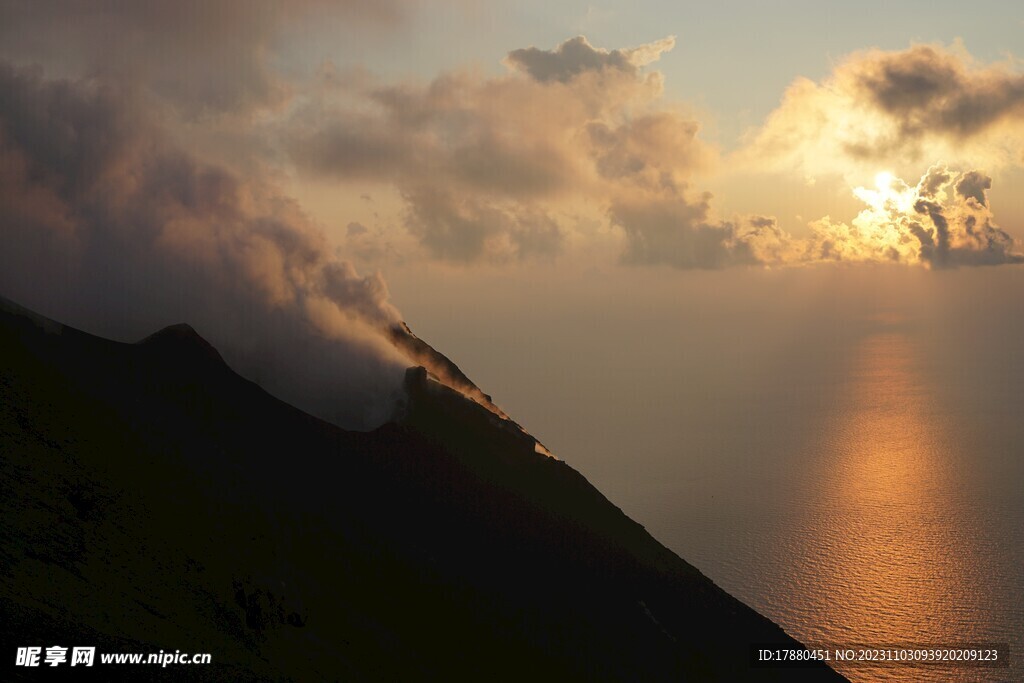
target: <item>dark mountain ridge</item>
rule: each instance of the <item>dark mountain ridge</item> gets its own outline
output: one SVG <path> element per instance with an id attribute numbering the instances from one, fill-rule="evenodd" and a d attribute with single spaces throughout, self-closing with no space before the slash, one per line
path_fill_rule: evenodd
<path id="1" fill-rule="evenodd" d="M 210 652 L 211 666 L 96 667 L 104 678 L 218 680 L 843 680 L 828 668 L 770 670 L 749 668 L 749 643 L 798 646 L 774 624 L 736 600 L 651 537 L 568 465 L 537 452 L 535 440 L 519 427 L 416 368 L 406 372 L 407 405 L 403 418 L 366 433 L 341 430 L 274 398 L 230 369 L 213 348 L 186 324 L 167 328 L 134 345 L 109 341 L 60 325 L 5 301 L 0 304 L 0 567 L 0 633 L 12 662 L 16 646 L 95 645 L 100 652 Z M 38 681 L 39 670 L 17 669 L 12 675 Z"/>

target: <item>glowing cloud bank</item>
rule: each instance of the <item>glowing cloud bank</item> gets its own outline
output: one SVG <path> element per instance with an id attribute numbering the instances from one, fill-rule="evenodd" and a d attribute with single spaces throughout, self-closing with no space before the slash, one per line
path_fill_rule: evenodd
<path id="1" fill-rule="evenodd" d="M 934 269 L 967 265 L 994 265 L 1024 262 L 1024 256 L 1015 250 L 1015 243 L 1011 236 L 994 224 L 986 193 L 991 186 L 991 178 L 976 170 L 958 173 L 938 164 L 931 167 L 914 187 L 888 173 L 879 173 L 874 190 L 858 186 L 853 193 L 869 206 L 848 224 L 834 222 L 828 217 L 812 223 L 813 235 L 807 242 L 801 258 L 810 261 L 880 262 L 921 263 Z"/>
<path id="2" fill-rule="evenodd" d="M 797 171 L 812 177 L 831 173 L 842 174 L 879 165 L 917 165 L 939 157 L 964 165 L 984 165 L 989 168 L 1019 164 L 1024 143 L 1024 75 L 1014 63 L 979 64 L 959 43 L 950 47 L 920 44 L 901 51 L 869 50 L 855 53 L 842 60 L 827 77 L 818 82 L 805 78 L 796 79 L 787 90 L 781 102 L 740 155 L 745 163 Z"/>

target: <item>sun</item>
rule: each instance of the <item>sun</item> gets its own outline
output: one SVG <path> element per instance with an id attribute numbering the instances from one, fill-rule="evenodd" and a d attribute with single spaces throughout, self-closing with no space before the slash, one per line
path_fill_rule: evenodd
<path id="1" fill-rule="evenodd" d="M 890 214 L 891 212 L 906 213 L 911 211 L 915 197 L 914 189 L 907 185 L 904 181 L 888 171 L 880 171 L 874 177 L 875 189 L 860 187 L 853 188 L 853 194 L 863 201 L 869 206 L 871 211 L 877 212 L 880 216 Z"/>
<path id="2" fill-rule="evenodd" d="M 886 171 L 881 171 L 875 175 L 874 181 L 877 189 L 880 193 L 886 193 L 890 191 L 892 183 L 895 178 L 893 173 Z"/>

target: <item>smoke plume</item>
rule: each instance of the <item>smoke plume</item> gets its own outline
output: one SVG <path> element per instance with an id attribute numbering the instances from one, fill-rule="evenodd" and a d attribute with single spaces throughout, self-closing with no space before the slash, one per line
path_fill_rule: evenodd
<path id="1" fill-rule="evenodd" d="M 269 179 L 203 161 L 175 145 L 137 93 L 102 80 L 46 80 L 39 71 L 0 67 L 0 245 L 0 289 L 8 298 L 89 331 L 134 341 L 167 324 L 187 321 L 223 351 L 230 364 L 286 400 L 345 426 L 370 427 L 390 418 L 398 400 L 404 367 L 410 364 L 381 333 L 401 321 L 380 275 L 362 276 L 332 253 L 318 226 Z"/>

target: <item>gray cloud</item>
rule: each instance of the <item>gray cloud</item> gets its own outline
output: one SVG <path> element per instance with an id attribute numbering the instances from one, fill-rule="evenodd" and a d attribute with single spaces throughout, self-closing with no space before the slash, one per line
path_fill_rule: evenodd
<path id="1" fill-rule="evenodd" d="M 929 219 L 933 230 L 916 223 L 913 232 L 920 242 L 920 258 L 936 268 L 1024 263 L 1024 255 L 1013 251 L 1016 246 L 1011 236 L 992 223 L 992 216 L 988 208 L 985 193 L 991 186 L 991 178 L 975 169 L 964 173 L 950 183 L 955 189 L 944 203 L 921 198 L 914 203 L 914 211 Z"/>
<path id="2" fill-rule="evenodd" d="M 700 127 L 697 122 L 670 111 L 660 111 L 637 115 L 615 127 L 599 121 L 587 123 L 586 130 L 593 149 L 592 154 L 597 172 L 606 179 L 651 188 L 670 186 L 680 181 L 695 169 L 705 164 L 709 155 L 707 149 L 697 138 Z"/>
<path id="3" fill-rule="evenodd" d="M 931 166 L 923 177 L 922 177 L 917 186 L 917 194 L 922 197 L 927 198 L 934 198 L 942 188 L 947 185 L 952 177 L 952 175 L 944 165 L 938 164 Z"/>
<path id="4" fill-rule="evenodd" d="M 553 81 L 568 82 L 583 72 L 600 72 L 606 70 L 617 70 L 633 75 L 641 67 L 658 59 L 661 53 L 673 49 L 675 37 L 668 37 L 659 41 L 636 48 L 607 50 L 593 47 L 583 35 L 565 41 L 552 50 L 545 50 L 533 47 L 514 50 L 507 55 L 507 63 L 541 82 Z"/>
<path id="5" fill-rule="evenodd" d="M 929 231 L 926 227 L 915 231 L 921 241 L 921 247 L 920 254 L 923 260 L 941 267 L 949 266 L 950 242 L 950 236 L 949 223 L 943 213 L 942 206 L 936 202 L 920 198 L 914 205 L 914 210 L 920 214 L 927 215 L 934 227 L 934 231 Z M 920 236 L 922 232 L 927 235 L 927 239 Z"/>
<path id="6" fill-rule="evenodd" d="M 253 107 L 278 105 L 289 93 L 289 86 L 276 70 L 272 60 L 289 28 L 305 21 L 366 25 L 393 25 L 403 19 L 408 2 L 401 0 L 300 0 L 286 3 L 269 0 L 100 0 L 93 2 L 24 2 L 20 0 L 0 0 L 0 55 L 16 62 L 36 62 L 79 76 L 97 76 L 135 84 L 168 100 L 189 116 L 247 111 Z"/>
<path id="7" fill-rule="evenodd" d="M 799 257 L 799 242 L 795 240 L 779 226 L 775 217 L 754 215 L 747 218 L 745 226 L 741 225 L 734 236 L 731 247 L 735 255 L 734 260 L 737 264 L 752 265 L 780 265 L 797 261 Z"/>
<path id="8" fill-rule="evenodd" d="M 408 206 L 407 226 L 434 257 L 452 261 L 469 262 L 483 259 L 500 261 L 512 258 L 520 260 L 537 256 L 553 256 L 561 250 L 564 236 L 557 223 L 542 211 L 518 206 L 508 208 L 466 197 L 456 198 L 452 194 L 433 187 L 415 189 L 406 195 Z"/>
<path id="9" fill-rule="evenodd" d="M 986 175 L 978 171 L 970 171 L 963 174 L 957 182 L 955 187 L 958 194 L 965 199 L 972 198 L 981 206 L 988 206 L 986 192 L 992 185 L 992 179 Z"/>
<path id="10" fill-rule="evenodd" d="M 359 178 L 392 182 L 402 187 L 430 181 L 472 192 L 523 198 L 539 197 L 557 192 L 573 173 L 567 149 L 553 138 L 563 133 L 562 122 L 550 123 L 521 115 L 526 111 L 553 104 L 548 97 L 535 104 L 526 98 L 544 94 L 505 81 L 481 81 L 464 74 L 442 75 L 424 87 L 407 85 L 358 87 L 347 92 L 343 106 L 316 100 L 289 122 L 290 130 L 286 135 L 292 159 L 305 169 L 340 179 Z"/>
<path id="11" fill-rule="evenodd" d="M 679 194 L 637 202 L 613 204 L 610 210 L 612 222 L 623 230 L 627 239 L 627 246 L 623 256 L 623 263 L 638 265 L 664 265 L 683 270 L 698 269 L 718 269 L 741 266 L 778 266 L 798 263 L 802 257 L 803 245 L 779 227 L 775 218 L 757 215 L 738 218 L 732 221 L 713 220 L 709 217 L 711 194 L 705 193 L 697 200 L 690 200 Z"/>
<path id="12" fill-rule="evenodd" d="M 558 253 L 564 241 L 560 227 L 536 207 L 540 201 L 557 196 L 578 174 L 562 120 L 540 121 L 522 115 L 523 109 L 538 106 L 528 98 L 537 91 L 518 92 L 523 83 L 477 80 L 461 74 L 438 78 L 425 87 L 403 86 L 373 87 L 345 93 L 376 111 L 356 114 L 350 100 L 344 105 L 317 101 L 298 113 L 285 134 L 291 159 L 305 172 L 340 180 L 360 179 L 386 183 L 398 188 L 407 205 L 405 225 L 431 257 L 465 263 L 480 259 L 502 261 Z M 507 99 L 508 107 L 497 104 Z"/>
<path id="13" fill-rule="evenodd" d="M 260 176 L 246 177 L 218 165 L 204 163 L 175 147 L 143 110 L 132 92 L 96 82 L 53 81 L 5 66 L 0 69 L 0 233 L 0 291 L 23 304 L 92 331 L 122 338 L 138 338 L 163 325 L 187 320 L 208 337 L 237 369 L 258 379 L 283 398 L 334 421 L 351 426 L 371 426 L 389 418 L 399 394 L 405 361 L 379 334 L 399 320 L 380 275 L 362 277 L 349 265 L 334 259 L 320 231 L 293 202 Z"/>
<path id="14" fill-rule="evenodd" d="M 688 200 L 681 192 L 673 191 L 660 195 L 613 202 L 610 209 L 611 222 L 623 230 L 627 240 L 622 262 L 634 265 L 666 265 L 680 269 L 717 269 L 739 265 L 753 265 L 763 262 L 755 249 L 758 232 L 775 227 L 772 219 L 768 225 L 754 226 L 754 232 L 745 240 L 737 240 L 738 230 L 732 222 L 713 221 L 709 219 L 711 194 L 705 193 L 695 200 Z"/>
<path id="15" fill-rule="evenodd" d="M 852 68 L 856 84 L 867 98 L 883 111 L 897 120 L 903 135 L 919 136 L 927 132 L 942 132 L 965 138 L 978 134 L 1005 117 L 1024 118 L 1024 76 L 995 67 L 971 71 L 956 55 L 928 46 L 916 46 L 902 52 L 878 53 L 855 64 Z"/>
<path id="16" fill-rule="evenodd" d="M 380 117 L 360 116 L 341 111 L 332 113 L 330 122 L 312 129 L 288 135 L 290 157 L 306 170 L 339 180 L 364 179 L 394 181 L 409 173 L 427 162 L 419 148 L 429 146 L 429 141 L 418 141 L 413 131 L 405 130 Z"/>

